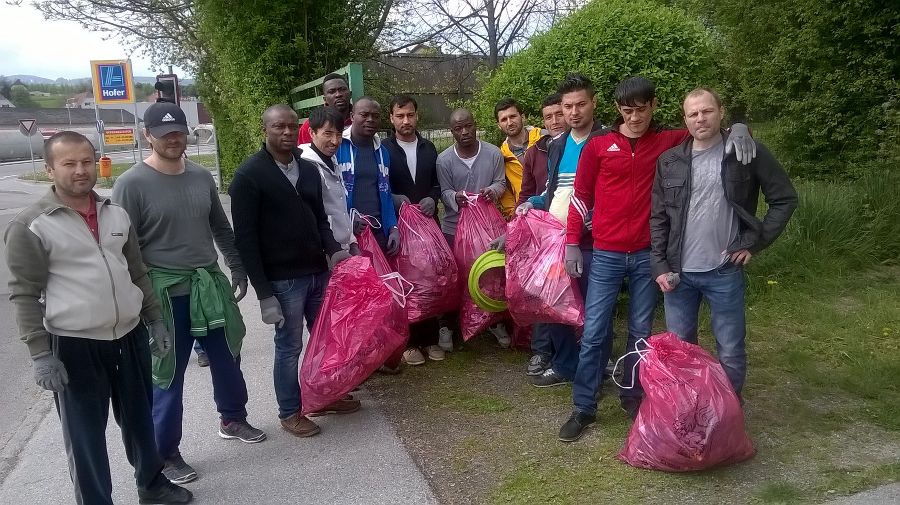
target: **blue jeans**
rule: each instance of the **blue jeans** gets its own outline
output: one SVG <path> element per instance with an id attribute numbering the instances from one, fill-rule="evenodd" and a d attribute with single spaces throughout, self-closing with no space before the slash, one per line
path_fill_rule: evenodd
<path id="1" fill-rule="evenodd" d="M 284 326 L 275 329 L 274 340 L 275 347 L 273 375 L 275 392 L 279 410 L 279 417 L 284 420 L 301 410 L 301 395 L 299 381 L 299 359 L 303 346 L 303 331 L 304 319 L 310 332 L 323 300 L 330 273 L 326 271 L 318 274 L 310 274 L 294 279 L 271 281 L 272 292 L 280 304 L 284 318 Z"/>
<path id="2" fill-rule="evenodd" d="M 681 272 L 680 277 L 681 281 L 673 291 L 664 295 L 665 315 L 667 328 L 678 335 L 682 340 L 696 344 L 698 340 L 698 317 L 701 300 L 705 297 L 710 306 L 712 331 L 715 338 L 718 358 L 736 393 L 740 394 L 745 381 L 747 364 L 745 345 L 746 327 L 745 322 L 745 280 L 742 268 L 729 262 L 719 268 L 706 272 Z"/>
<path id="3" fill-rule="evenodd" d="M 171 298 L 174 332 L 171 352 L 175 353 L 176 365 L 174 379 L 167 390 L 153 385 L 153 400 L 152 411 L 157 447 L 160 455 L 167 459 L 179 453 L 179 447 L 182 435 L 184 378 L 195 340 L 190 333 L 190 297 L 186 295 Z M 240 369 L 240 357 L 233 357 L 227 343 L 224 328 L 210 330 L 203 338 L 203 347 L 210 360 L 210 371 L 213 387 L 214 401 L 222 421 L 245 421 L 247 416 L 246 407 L 248 396 L 245 380 Z"/>
<path id="4" fill-rule="evenodd" d="M 589 415 L 596 415 L 597 399 L 602 383 L 604 369 L 612 351 L 612 316 L 623 281 L 628 278 L 629 305 L 628 334 L 625 352 L 633 351 L 638 340 L 649 337 L 651 331 L 658 289 L 650 274 L 650 257 L 649 248 L 632 253 L 626 253 L 597 250 L 593 251 L 593 262 L 590 269 L 585 307 L 585 325 L 578 365 L 573 387 L 573 402 L 576 411 Z M 638 376 L 632 377 L 632 370 L 638 358 L 636 354 L 626 357 L 623 384 L 630 385 L 633 379 L 634 388 L 622 391 L 621 396 L 641 396 Z"/>

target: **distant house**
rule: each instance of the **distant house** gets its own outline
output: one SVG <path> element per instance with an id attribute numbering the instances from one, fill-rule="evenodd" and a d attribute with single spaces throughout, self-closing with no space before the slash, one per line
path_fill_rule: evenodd
<path id="1" fill-rule="evenodd" d="M 15 105 L 6 98 L 2 96 L 0 96 L 0 108 L 15 108 Z"/>
<path id="2" fill-rule="evenodd" d="M 40 97 L 47 97 L 51 96 L 51 93 L 47 92 L 37 91 L 29 91 L 29 95 L 31 96 Z"/>

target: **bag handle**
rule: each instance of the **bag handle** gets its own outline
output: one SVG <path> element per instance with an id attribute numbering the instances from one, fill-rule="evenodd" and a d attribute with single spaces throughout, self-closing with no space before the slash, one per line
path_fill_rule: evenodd
<path id="1" fill-rule="evenodd" d="M 386 287 L 391 292 L 394 299 L 401 307 L 406 307 L 406 300 L 410 295 L 414 288 L 413 284 L 408 281 L 396 272 L 391 272 L 391 273 L 380 276 Z M 389 280 L 396 280 L 397 287 L 392 286 Z"/>
<path id="2" fill-rule="evenodd" d="M 363 221 L 370 227 L 374 229 L 381 229 L 382 226 L 379 220 L 373 216 L 361 214 L 356 208 L 352 208 L 350 212 L 350 218 L 352 223 L 356 217 Z"/>
<path id="3" fill-rule="evenodd" d="M 627 353 L 620 357 L 616 362 L 613 370 L 612 379 L 615 384 L 622 389 L 633 389 L 635 386 L 635 372 L 641 360 L 646 360 L 645 356 L 652 348 L 643 337 L 635 343 L 635 350 Z M 631 385 L 626 387 L 618 382 L 615 377 L 615 373 L 618 368 L 620 363 L 628 356 L 632 354 L 638 354 L 639 358 L 633 366 L 631 376 L 632 380 Z M 645 349 L 637 349 L 638 344 L 642 343 L 644 344 Z"/>

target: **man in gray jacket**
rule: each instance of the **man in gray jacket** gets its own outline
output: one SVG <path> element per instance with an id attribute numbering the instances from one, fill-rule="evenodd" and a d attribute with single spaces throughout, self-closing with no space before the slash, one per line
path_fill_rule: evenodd
<path id="1" fill-rule="evenodd" d="M 14 305 L 21 338 L 28 345 L 38 386 L 53 391 L 78 504 L 112 504 L 110 471 L 105 436 L 110 401 L 121 431 L 129 462 L 133 465 L 140 503 L 189 503 L 193 494 L 169 482 L 162 473 L 163 462 L 156 450 L 151 412 L 150 352 L 160 357 L 168 353 L 171 340 L 140 254 L 137 236 L 125 211 L 93 191 L 97 176 L 94 146 L 80 133 L 65 131 L 54 135 L 44 144 L 47 173 L 54 184 L 47 195 L 21 212 L 11 221 L 5 235 L 10 297 Z"/>
<path id="2" fill-rule="evenodd" d="M 725 147 L 728 135 L 721 127 L 724 111 L 719 96 L 709 88 L 698 88 L 687 95 L 683 105 L 685 122 L 691 135 L 680 145 L 665 152 L 659 157 L 653 186 L 650 223 L 651 239 L 651 275 L 664 293 L 666 326 L 685 341 L 697 343 L 699 306 L 702 299 L 706 297 L 711 309 L 712 330 L 716 340 L 718 357 L 736 393 L 740 398 L 746 375 L 744 281 L 743 268 L 753 256 L 771 244 L 783 231 L 797 205 L 797 195 L 786 173 L 765 146 L 757 142 L 758 155 L 747 165 L 741 165 L 733 154 L 726 154 Z M 761 221 L 755 216 L 760 189 L 769 208 Z"/>

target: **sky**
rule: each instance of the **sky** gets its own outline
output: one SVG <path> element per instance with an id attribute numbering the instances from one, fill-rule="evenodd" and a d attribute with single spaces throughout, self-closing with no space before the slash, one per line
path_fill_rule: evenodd
<path id="1" fill-rule="evenodd" d="M 17 7 L 0 0 L 0 19 L 2 23 L 0 30 L 0 75 L 28 74 L 53 79 L 61 77 L 68 79 L 90 77 L 90 60 L 123 59 L 128 57 L 125 47 L 115 39 L 105 40 L 102 34 L 84 29 L 77 23 L 69 21 L 46 21 L 40 12 L 26 2 Z M 161 72 L 150 64 L 149 60 L 137 53 L 131 55 L 134 76 L 153 76 Z M 175 71 L 181 77 L 188 77 L 176 67 Z"/>

